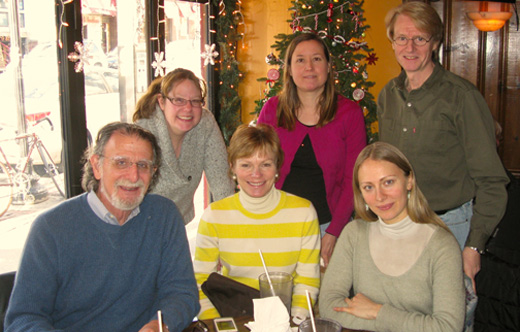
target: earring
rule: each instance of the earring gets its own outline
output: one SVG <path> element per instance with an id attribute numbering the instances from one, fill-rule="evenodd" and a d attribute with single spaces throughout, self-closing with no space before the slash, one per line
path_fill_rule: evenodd
<path id="1" fill-rule="evenodd" d="M 279 176 L 278 172 L 276 175 L 275 173 L 275 177 L 277 180 Z"/>
<path id="2" fill-rule="evenodd" d="M 369 207 L 368 204 L 365 204 L 365 207 L 366 211 L 369 211 Z"/>
<path id="3" fill-rule="evenodd" d="M 234 174 L 233 173 L 232 178 L 235 182 L 237 179 L 237 178 L 236 174 Z"/>
<path id="4" fill-rule="evenodd" d="M 411 193 L 410 195 L 411 191 L 408 191 L 407 196 L 408 200 L 410 199 Z"/>

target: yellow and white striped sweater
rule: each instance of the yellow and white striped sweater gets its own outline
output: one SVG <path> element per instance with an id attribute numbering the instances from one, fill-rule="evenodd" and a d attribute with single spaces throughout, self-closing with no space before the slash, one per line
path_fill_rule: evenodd
<path id="1" fill-rule="evenodd" d="M 281 271 L 293 274 L 294 282 L 291 315 L 303 317 L 308 315 L 305 290 L 310 292 L 311 298 L 315 301 L 319 292 L 320 278 L 319 260 L 320 256 L 320 230 L 315 209 L 308 200 L 274 189 L 280 200 L 274 209 L 266 213 L 253 213 L 245 209 L 237 194 L 213 203 L 205 210 L 200 222 L 197 235 L 194 268 L 199 290 L 201 309 L 198 319 L 207 319 L 219 316 L 218 312 L 200 289 L 201 284 L 207 279 L 210 273 L 215 272 L 220 260 L 222 268 L 222 274 L 242 283 L 258 289 L 258 276 L 264 272 L 258 250 L 261 249 L 269 271 Z"/>

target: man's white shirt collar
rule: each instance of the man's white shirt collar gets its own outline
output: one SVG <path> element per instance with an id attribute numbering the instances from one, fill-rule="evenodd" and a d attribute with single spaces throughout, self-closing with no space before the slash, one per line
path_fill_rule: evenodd
<path id="1" fill-rule="evenodd" d="M 95 192 L 91 190 L 87 196 L 87 200 L 90 207 L 93 211 L 100 219 L 109 224 L 118 226 L 120 225 L 116 217 L 111 213 L 108 210 L 105 206 L 101 201 Z M 140 210 L 138 205 L 130 214 L 125 222 L 125 223 L 134 217 L 138 215 Z"/>

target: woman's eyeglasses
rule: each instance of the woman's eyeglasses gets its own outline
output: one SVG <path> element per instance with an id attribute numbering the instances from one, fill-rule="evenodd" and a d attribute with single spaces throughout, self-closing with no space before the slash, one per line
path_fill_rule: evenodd
<path id="1" fill-rule="evenodd" d="M 178 97 L 173 97 L 163 96 L 167 99 L 174 105 L 179 106 L 184 106 L 188 104 L 188 102 L 190 103 L 192 107 L 197 107 L 197 108 L 201 107 L 205 105 L 205 103 L 204 99 L 198 99 L 190 100 Z"/>

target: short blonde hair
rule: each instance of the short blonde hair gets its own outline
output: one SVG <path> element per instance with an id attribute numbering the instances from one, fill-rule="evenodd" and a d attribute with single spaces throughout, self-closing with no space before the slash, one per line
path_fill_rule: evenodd
<path id="1" fill-rule="evenodd" d="M 230 165 L 230 175 L 235 164 L 238 159 L 250 157 L 251 156 L 258 152 L 265 154 L 273 154 L 277 171 L 279 171 L 284 161 L 284 153 L 282 149 L 278 135 L 272 126 L 265 124 L 258 124 L 255 126 L 249 126 L 244 124 L 239 126 L 231 138 L 229 147 L 228 148 L 228 161 Z"/>

